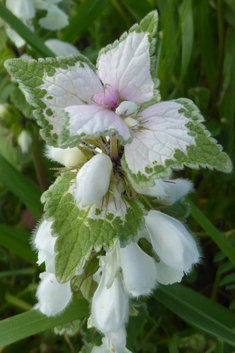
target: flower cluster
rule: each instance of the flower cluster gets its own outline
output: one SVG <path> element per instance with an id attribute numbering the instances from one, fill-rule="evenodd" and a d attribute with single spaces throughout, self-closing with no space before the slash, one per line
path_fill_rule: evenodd
<path id="1" fill-rule="evenodd" d="M 38 252 L 38 264 L 45 262 L 46 270 L 41 276 L 41 282 L 37 290 L 38 308 L 48 316 L 57 314 L 67 306 L 77 288 L 76 281 L 80 279 L 88 262 L 95 259 L 98 266 L 91 275 L 97 288 L 91 298 L 91 315 L 87 325 L 93 326 L 104 335 L 102 346 L 93 348 L 92 352 L 110 352 L 127 353 L 125 328 L 129 315 L 129 299 L 152 294 L 158 283 L 166 285 L 181 281 L 184 273 L 188 273 L 201 257 L 194 239 L 183 223 L 188 211 L 184 198 L 194 188 L 189 180 L 173 179 L 173 170 L 187 166 L 195 169 L 201 166 L 227 171 L 231 171 L 231 161 L 201 123 L 204 119 L 191 101 L 184 99 L 159 103 L 160 97 L 157 88 L 158 83 L 154 75 L 154 48 L 158 14 L 154 11 L 145 17 L 139 25 L 135 25 L 117 41 L 100 52 L 97 64 L 97 72 L 91 63 L 81 55 L 73 55 L 69 57 L 43 60 L 8 60 L 6 67 L 27 94 L 28 101 L 36 108 L 35 116 L 42 128 L 41 134 L 47 143 L 46 155 L 52 160 L 64 165 L 58 170 L 62 173 L 41 199 L 45 204 L 45 218 L 37 230 L 33 243 Z M 37 68 L 37 77 L 33 74 Z"/>
<path id="2" fill-rule="evenodd" d="M 6 0 L 6 7 L 17 17 L 26 25 L 33 31 L 34 30 L 33 21 L 37 10 L 43 10 L 47 12 L 47 15 L 39 20 L 39 25 L 45 29 L 54 30 L 58 30 L 68 25 L 68 17 L 57 5 L 63 0 L 10 0 Z M 15 44 L 20 49 L 25 43 L 24 39 L 19 36 L 14 30 L 7 26 L 6 32 L 8 36 Z"/>

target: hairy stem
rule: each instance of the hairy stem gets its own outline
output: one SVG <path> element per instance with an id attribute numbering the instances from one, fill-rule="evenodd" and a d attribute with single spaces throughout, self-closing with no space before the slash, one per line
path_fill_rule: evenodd
<path id="1" fill-rule="evenodd" d="M 118 160 L 118 155 L 117 138 L 115 133 L 110 136 L 110 147 L 111 151 L 110 152 L 111 159 L 114 163 L 115 162 Z"/>
<path id="2" fill-rule="evenodd" d="M 48 182 L 45 170 L 41 153 L 41 147 L 39 141 L 37 137 L 34 137 L 32 145 L 33 160 L 36 173 L 40 188 L 43 191 L 47 190 L 49 185 L 48 186 Z"/>

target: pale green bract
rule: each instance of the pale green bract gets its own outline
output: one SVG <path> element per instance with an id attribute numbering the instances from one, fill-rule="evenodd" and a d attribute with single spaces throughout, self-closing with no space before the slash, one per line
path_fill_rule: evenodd
<path id="1" fill-rule="evenodd" d="M 72 190 L 75 175 L 70 173 L 65 173 L 43 194 L 42 201 L 45 205 L 45 216 L 48 221 L 54 220 L 53 227 L 53 235 L 58 237 L 55 250 L 57 254 L 56 259 L 56 275 L 59 282 L 64 283 L 72 278 L 76 270 L 80 269 L 84 261 L 89 259 L 92 250 L 99 252 L 102 247 L 106 250 L 110 250 L 119 239 L 124 245 L 134 239 L 144 227 L 144 216 L 146 212 L 140 202 L 136 200 L 130 200 L 125 197 L 124 200 L 116 200 L 116 207 L 112 207 L 112 197 L 110 194 L 108 205 L 103 204 L 99 202 L 84 209 L 81 209 L 75 204 Z"/>

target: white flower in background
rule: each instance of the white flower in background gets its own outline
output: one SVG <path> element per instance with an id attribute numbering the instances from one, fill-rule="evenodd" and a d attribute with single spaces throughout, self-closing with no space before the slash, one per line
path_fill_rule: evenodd
<path id="1" fill-rule="evenodd" d="M 200 255 L 195 241 L 193 238 L 181 222 L 159 211 L 151 210 L 145 218 L 146 226 L 153 248 L 163 263 L 169 266 L 175 270 L 187 273 L 191 270 L 193 264 L 195 264 L 200 260 Z"/>
<path id="2" fill-rule="evenodd" d="M 76 47 L 69 43 L 56 39 L 49 39 L 44 42 L 47 47 L 53 51 L 56 55 L 57 56 L 67 56 L 74 53 L 80 53 L 78 49 Z"/>
<path id="3" fill-rule="evenodd" d="M 32 142 L 33 141 L 31 136 L 26 130 L 22 130 L 22 131 L 18 137 L 17 141 L 20 147 L 21 147 L 22 153 L 28 153 L 29 151 L 29 147 L 31 146 Z"/>
<path id="4" fill-rule="evenodd" d="M 133 242 L 123 248 L 119 248 L 120 264 L 122 269 L 124 286 L 126 290 L 130 295 L 134 297 L 138 297 L 141 295 L 149 295 L 152 291 L 156 285 L 157 277 L 156 263 L 153 258 L 148 255 L 139 247 L 137 243 Z"/>
<path id="5" fill-rule="evenodd" d="M 110 287 L 106 287 L 109 280 L 109 274 L 104 267 L 99 269 L 97 274 L 95 278 L 97 279 L 98 276 L 102 270 L 101 278 L 99 280 L 99 285 L 93 297 L 92 302 L 91 310 L 92 320 L 96 328 L 100 331 L 105 334 L 111 332 L 115 332 L 120 330 L 125 324 L 128 317 L 129 311 L 129 299 L 123 288 L 119 275 L 115 276 L 112 283 Z"/>
<path id="6" fill-rule="evenodd" d="M 141 188 L 135 187 L 136 191 L 141 194 L 145 194 L 157 198 L 159 203 L 170 206 L 185 196 L 193 190 L 193 185 L 191 181 L 184 179 L 163 179 L 159 178 L 154 181 L 155 183 L 156 184 L 152 187 L 147 187 Z"/>
<path id="7" fill-rule="evenodd" d="M 35 308 L 40 310 L 44 314 L 48 316 L 53 316 L 64 310 L 69 303 L 72 297 L 72 294 L 70 286 L 70 281 L 63 284 L 61 284 L 57 281 L 56 276 L 52 273 L 44 272 L 40 274 L 41 281 L 37 290 L 36 296 L 38 300 L 38 303 Z"/>
<path id="8" fill-rule="evenodd" d="M 68 16 L 56 5 L 63 0 L 6 0 L 6 7 L 27 26 L 34 32 L 34 29 L 32 21 L 35 16 L 37 10 L 43 10 L 47 11 L 47 15 L 39 20 L 40 26 L 46 29 L 53 30 L 58 30 L 68 25 Z M 19 36 L 16 32 L 9 27 L 7 27 L 6 32 L 9 37 L 15 44 L 19 48 L 25 45 L 24 39 Z"/>
<path id="9" fill-rule="evenodd" d="M 93 157 L 86 163 L 83 166 L 79 171 L 77 175 L 76 189 L 74 194 L 75 202 L 82 207 L 89 205 L 94 203 L 104 196 L 107 192 L 109 188 L 112 169 L 112 163 L 110 158 L 106 155 L 102 153 L 103 154 L 98 154 Z"/>
<path id="10" fill-rule="evenodd" d="M 87 159 L 83 152 L 78 148 L 77 147 L 71 148 L 61 149 L 63 148 L 56 148 L 52 146 L 46 146 L 46 153 L 45 153 L 48 158 L 61 164 L 67 167 L 77 166 L 85 163 Z"/>

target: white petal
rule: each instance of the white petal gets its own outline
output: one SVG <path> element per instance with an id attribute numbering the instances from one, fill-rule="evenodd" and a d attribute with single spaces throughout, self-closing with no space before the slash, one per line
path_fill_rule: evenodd
<path id="1" fill-rule="evenodd" d="M 33 239 L 33 246 L 37 249 L 38 253 L 38 262 L 37 260 L 38 265 L 41 265 L 45 261 L 47 273 L 48 272 L 54 273 L 55 271 L 54 263 L 55 253 L 54 248 L 56 240 L 56 237 L 51 236 L 51 228 L 52 222 L 47 222 L 49 221 L 44 220 L 36 231 L 35 233 L 35 237 Z"/>
<path id="2" fill-rule="evenodd" d="M 124 291 L 122 287 L 121 283 L 118 277 L 115 278 L 111 287 L 109 288 L 105 287 L 106 280 L 106 273 L 103 269 L 101 280 L 92 300 L 92 305 L 91 310 L 93 321 L 98 330 L 104 333 L 112 332 L 120 330 L 124 326 L 129 312 L 128 297 Z"/>
<path id="3" fill-rule="evenodd" d="M 29 148 L 32 143 L 32 138 L 30 134 L 25 130 L 22 130 L 22 131 L 18 137 L 17 141 L 21 148 L 22 152 L 23 153 L 27 153 L 29 152 Z"/>
<path id="4" fill-rule="evenodd" d="M 184 277 L 184 272 L 173 268 L 167 265 L 162 261 L 160 261 L 160 262 L 156 264 L 157 272 L 157 278 L 158 282 L 165 285 L 169 285 L 177 282 L 181 282 L 183 275 Z"/>
<path id="5" fill-rule="evenodd" d="M 79 53 L 79 51 L 76 47 L 69 43 L 56 39 L 50 39 L 45 41 L 45 45 L 50 49 L 58 56 L 67 56 L 74 53 Z"/>
<path id="6" fill-rule="evenodd" d="M 150 58 L 149 51 L 150 43 L 148 33 L 137 33 L 134 31 L 128 35 L 126 39 L 122 41 L 114 48 L 101 55 L 98 62 L 98 69 L 99 75 L 104 84 L 108 84 L 113 88 L 119 92 L 119 97 L 127 100 L 140 103 L 142 102 L 149 101 L 153 96 L 154 83 L 151 76 L 150 67 Z"/>
<path id="7" fill-rule="evenodd" d="M 153 247 L 156 252 L 160 258 L 163 262 L 171 267 L 180 271 L 189 272 L 193 264 L 198 262 L 200 256 L 198 251 L 197 246 L 193 238 L 189 233 L 182 223 L 175 219 L 159 211 L 151 210 L 145 218 L 146 223 L 146 227 L 149 233 Z"/>
<path id="8" fill-rule="evenodd" d="M 14 43 L 17 48 L 20 48 L 26 44 L 25 40 L 21 37 L 19 36 L 17 32 L 16 32 L 12 29 L 8 27 L 6 28 L 6 32 L 11 41 Z"/>
<path id="9" fill-rule="evenodd" d="M 120 248 L 120 257 L 122 270 L 124 281 L 124 286 L 128 293 L 135 297 L 139 297 L 141 295 L 147 295 L 151 293 L 154 288 L 156 284 L 157 274 L 155 263 L 155 261 L 140 248 L 137 243 L 132 242 L 124 248 Z"/>
<path id="10" fill-rule="evenodd" d="M 6 0 L 6 7 L 18 18 L 27 20 L 33 18 L 35 15 L 35 9 L 33 4 L 31 0 Z"/>
<path id="11" fill-rule="evenodd" d="M 126 331 L 124 325 L 119 331 L 115 332 L 111 332 L 106 334 L 107 336 L 115 347 L 117 350 L 117 348 L 121 349 L 125 349 L 126 343 L 126 335 L 127 337 Z"/>
<path id="12" fill-rule="evenodd" d="M 104 196 L 107 192 L 109 188 L 111 172 L 112 170 L 112 163 L 110 159 L 107 155 L 103 154 L 97 154 L 83 166 L 80 170 L 77 175 L 77 186 L 76 190 L 74 194 L 75 200 L 77 204 L 83 207 L 94 203 Z"/>
<path id="13" fill-rule="evenodd" d="M 141 194 L 144 194 L 149 195 L 158 198 L 160 203 L 166 205 L 172 205 L 180 199 L 185 196 L 190 192 L 192 191 L 193 187 L 193 185 L 191 181 L 184 179 L 166 180 L 159 178 L 160 179 L 155 179 L 155 186 L 153 187 L 147 187 L 141 188 L 135 187 L 136 191 Z"/>
<path id="14" fill-rule="evenodd" d="M 68 148 L 64 149 L 60 148 L 56 148 L 51 146 L 47 146 L 46 151 L 46 156 L 52 160 L 64 165 L 66 167 L 77 166 L 77 165 L 85 163 L 87 159 L 84 154 L 80 149 L 76 147 L 72 148 Z"/>
<path id="15" fill-rule="evenodd" d="M 44 314 L 48 316 L 53 316 L 57 314 L 61 311 L 65 309 L 65 308 L 69 303 L 72 297 L 72 294 L 70 286 L 70 281 L 61 285 L 57 280 L 54 274 L 45 272 L 40 275 L 42 280 L 38 288 L 36 295 L 39 302 L 37 308 Z"/>

